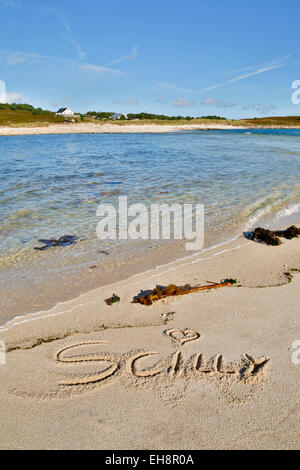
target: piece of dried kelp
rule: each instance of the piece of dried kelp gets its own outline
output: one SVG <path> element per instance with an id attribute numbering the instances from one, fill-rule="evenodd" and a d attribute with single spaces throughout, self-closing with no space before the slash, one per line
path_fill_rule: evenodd
<path id="1" fill-rule="evenodd" d="M 228 279 L 220 283 L 216 283 L 211 285 L 201 286 L 195 286 L 193 287 L 188 284 L 184 286 L 179 286 L 172 284 L 165 287 L 157 285 L 152 291 L 145 292 L 141 292 L 138 296 L 135 297 L 132 303 L 139 303 L 145 305 L 152 305 L 153 301 L 156 301 L 169 296 L 185 295 L 196 291 L 212 289 L 222 287 L 228 286 L 236 283 L 236 279 Z"/>

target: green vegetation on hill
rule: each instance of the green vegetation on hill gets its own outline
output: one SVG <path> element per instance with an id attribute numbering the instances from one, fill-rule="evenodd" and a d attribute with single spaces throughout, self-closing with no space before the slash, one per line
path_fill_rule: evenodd
<path id="1" fill-rule="evenodd" d="M 64 118 L 56 116 L 55 113 L 41 108 L 35 108 L 28 104 L 15 104 L 17 103 L 10 104 L 4 103 L 0 103 L 0 125 L 18 125 L 22 124 L 26 125 L 35 124 L 43 124 L 60 123 L 64 121 Z"/>
<path id="2" fill-rule="evenodd" d="M 254 127 L 300 127 L 300 116 L 273 117 L 257 118 L 238 120 L 229 120 L 221 116 L 211 115 L 199 117 L 181 116 L 171 116 L 148 113 L 130 113 L 127 115 L 128 119 L 123 116 L 118 120 L 114 121 L 110 119 L 114 112 L 94 111 L 90 111 L 85 114 L 76 115 L 83 121 L 88 121 L 97 119 L 100 124 L 108 121 L 117 125 L 125 125 L 133 121 L 137 124 L 171 124 L 182 125 L 191 123 L 193 124 L 210 125 L 222 121 L 222 124 L 235 126 Z M 57 123 L 62 123 L 67 119 L 71 117 L 56 116 L 54 112 L 40 108 L 36 108 L 28 104 L 14 104 L 0 103 L 0 126 L 45 126 Z"/>
<path id="3" fill-rule="evenodd" d="M 255 126 L 274 127 L 272 126 L 296 127 L 300 127 L 300 116 L 285 116 L 281 117 L 264 117 L 260 118 L 244 119 L 243 121 L 245 125 Z"/>
<path id="4" fill-rule="evenodd" d="M 131 113 L 127 114 L 128 120 L 149 120 L 172 121 L 176 121 L 185 120 L 190 121 L 196 119 L 222 120 L 226 120 L 226 118 L 218 116 L 206 116 L 200 117 L 180 116 L 182 115 L 175 116 L 161 115 L 150 113 L 140 112 L 142 113 Z M 111 112 L 106 112 L 88 111 L 85 116 L 90 117 L 101 119 L 109 119 L 115 113 Z M 125 120 L 124 115 L 120 119 Z"/>

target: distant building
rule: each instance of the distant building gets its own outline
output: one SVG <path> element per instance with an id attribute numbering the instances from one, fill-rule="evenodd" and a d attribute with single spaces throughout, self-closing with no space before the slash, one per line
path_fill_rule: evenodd
<path id="1" fill-rule="evenodd" d="M 60 108 L 56 113 L 57 116 L 73 116 L 74 114 L 70 108 Z"/>
<path id="2" fill-rule="evenodd" d="M 114 115 L 113 113 L 111 117 L 110 115 L 110 119 L 117 120 L 117 119 L 121 119 L 121 117 L 125 117 L 123 118 L 128 119 L 127 115 L 124 113 L 114 113 Z"/>

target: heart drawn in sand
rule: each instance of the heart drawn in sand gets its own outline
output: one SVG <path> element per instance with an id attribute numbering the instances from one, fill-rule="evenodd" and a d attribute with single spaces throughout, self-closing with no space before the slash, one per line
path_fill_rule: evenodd
<path id="1" fill-rule="evenodd" d="M 181 346 L 187 342 L 193 341 L 199 339 L 200 337 L 200 332 L 196 330 L 187 328 L 185 329 L 170 329 L 165 331 L 165 334 L 171 338 L 175 343 L 180 345 Z"/>

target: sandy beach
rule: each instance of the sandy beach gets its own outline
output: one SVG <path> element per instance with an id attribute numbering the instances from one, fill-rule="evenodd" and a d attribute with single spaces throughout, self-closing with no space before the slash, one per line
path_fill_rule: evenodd
<path id="1" fill-rule="evenodd" d="M 51 309 L 1 322 L 0 339 L 6 343 L 6 365 L 1 364 L 1 449 L 116 449 L 294 449 L 299 447 L 299 364 L 292 362 L 293 344 L 300 337 L 299 326 L 300 276 L 299 239 L 285 241 L 279 248 L 253 243 L 241 237 L 235 241 L 176 261 L 120 282 L 90 291 L 73 300 L 58 305 Z M 219 281 L 225 278 L 237 278 L 237 285 L 165 299 L 147 307 L 130 302 L 140 291 L 171 283 L 196 285 Z M 121 299 L 119 303 L 108 307 L 104 301 L 115 292 Z"/>
<path id="2" fill-rule="evenodd" d="M 244 128 L 241 126 L 233 126 L 215 123 L 216 124 L 204 124 L 170 125 L 148 124 L 125 124 L 125 125 L 106 123 L 108 124 L 96 123 L 65 123 L 63 124 L 56 124 L 43 127 L 10 127 L 0 126 L 0 135 L 25 135 L 60 134 L 71 134 L 84 133 L 82 134 L 95 133 L 163 133 L 174 132 L 182 130 L 194 130 L 217 129 L 221 130 L 226 129 L 231 129 Z"/>
<path id="3" fill-rule="evenodd" d="M 76 134 L 129 133 L 170 133 L 180 131 L 203 130 L 225 130 L 248 129 L 250 126 L 222 124 L 222 123 L 188 124 L 173 125 L 169 124 L 149 124 L 137 123 L 133 124 L 105 123 L 79 122 L 75 123 L 52 124 L 47 126 L 0 126 L 0 136 L 19 135 Z M 258 125 L 254 127 L 252 124 L 251 128 L 258 129 L 299 129 L 299 126 L 272 125 L 262 126 Z"/>

